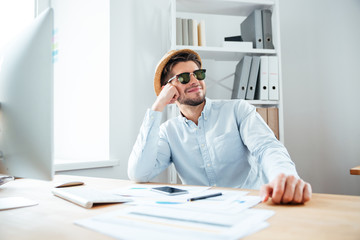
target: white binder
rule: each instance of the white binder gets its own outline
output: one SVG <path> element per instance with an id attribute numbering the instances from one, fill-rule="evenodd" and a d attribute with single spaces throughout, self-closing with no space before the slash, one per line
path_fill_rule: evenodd
<path id="1" fill-rule="evenodd" d="M 269 71 L 269 100 L 279 100 L 279 79 L 278 62 L 278 58 L 275 56 L 270 56 L 268 57 Z"/>
<path id="2" fill-rule="evenodd" d="M 260 75 L 256 93 L 257 99 L 262 100 L 269 100 L 269 71 L 268 56 L 261 56 L 260 59 Z"/>

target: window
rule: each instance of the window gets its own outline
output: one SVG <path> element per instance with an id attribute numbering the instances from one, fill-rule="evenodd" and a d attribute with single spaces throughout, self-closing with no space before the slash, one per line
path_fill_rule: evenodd
<path id="1" fill-rule="evenodd" d="M 108 166 L 116 163 L 109 161 L 109 50 L 110 44 L 109 1 L 97 0 L 90 1 L 84 0 L 53 0 L 50 5 L 54 10 L 54 68 L 54 143 L 55 171 Z"/>

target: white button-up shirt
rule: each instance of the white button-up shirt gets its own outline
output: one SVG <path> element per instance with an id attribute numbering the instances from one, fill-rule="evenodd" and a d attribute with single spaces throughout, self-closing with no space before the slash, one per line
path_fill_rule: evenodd
<path id="1" fill-rule="evenodd" d="M 214 101 L 207 98 L 201 115 L 198 120 L 198 125 L 180 115 L 161 124 L 162 113 L 148 109 L 135 144 L 129 159 L 128 174 L 130 179 L 139 182 L 148 182 L 164 170 L 173 162 L 181 180 L 184 184 L 241 188 L 250 188 L 257 189 L 281 173 L 298 177 L 294 164 L 283 144 L 276 139 L 272 131 L 257 112 L 255 107 L 242 100 L 219 100 Z"/>

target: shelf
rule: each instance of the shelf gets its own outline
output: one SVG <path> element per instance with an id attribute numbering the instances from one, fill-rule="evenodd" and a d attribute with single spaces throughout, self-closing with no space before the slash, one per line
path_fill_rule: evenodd
<path id="1" fill-rule="evenodd" d="M 270 8 L 274 5 L 274 1 L 268 0 L 177 0 L 176 3 L 177 3 L 176 7 L 178 12 L 188 12 L 210 14 L 226 15 L 241 16 L 248 16 L 253 10 L 262 8 Z M 204 8 L 204 4 L 207 6 Z"/>
<path id="2" fill-rule="evenodd" d="M 267 105 L 274 106 L 279 104 L 279 101 L 275 101 L 267 100 L 269 101 L 263 100 L 245 100 L 249 103 L 253 105 Z"/>
<path id="3" fill-rule="evenodd" d="M 195 46 L 177 45 L 175 50 L 184 49 L 190 49 L 195 51 L 198 52 L 203 59 L 213 59 L 221 61 L 240 61 L 243 56 L 247 54 L 256 55 L 273 55 L 277 52 L 273 49 L 248 49 L 240 50 L 238 49 L 234 50 L 233 48 L 217 47 Z"/>
<path id="4" fill-rule="evenodd" d="M 239 61 L 246 55 L 255 56 L 277 56 L 280 65 L 281 49 L 279 39 L 279 12 L 278 4 L 279 0 L 171 0 L 172 5 L 171 8 L 171 49 L 177 50 L 186 49 L 191 49 L 198 53 L 204 61 L 209 70 L 207 73 L 208 79 L 208 94 L 213 100 L 218 99 L 229 99 L 232 93 L 234 78 L 234 72 Z M 255 10 L 261 9 L 270 9 L 272 13 L 272 20 L 271 18 L 273 42 L 275 49 L 253 49 L 251 44 L 224 44 L 224 37 L 231 36 L 241 35 L 241 23 Z M 176 45 L 176 18 L 202 20 L 205 22 L 206 34 L 205 32 L 206 46 Z M 274 107 L 278 108 L 278 132 L 280 141 L 284 143 L 283 104 L 283 100 L 244 100 L 256 107 L 265 108 Z M 278 82 L 279 96 L 282 97 L 282 81 L 281 72 L 279 69 L 278 76 Z"/>
<path id="5" fill-rule="evenodd" d="M 246 100 L 249 104 L 256 105 L 262 105 L 275 106 L 279 104 L 279 101 L 269 100 Z M 214 101 L 221 100 L 219 99 L 211 99 Z M 238 99 L 230 99 L 236 101 L 236 100 L 240 100 Z"/>

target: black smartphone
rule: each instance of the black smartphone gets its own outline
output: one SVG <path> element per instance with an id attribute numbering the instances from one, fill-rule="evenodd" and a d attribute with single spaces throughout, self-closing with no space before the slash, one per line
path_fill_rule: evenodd
<path id="1" fill-rule="evenodd" d="M 156 187 L 151 189 L 151 190 L 168 195 L 174 195 L 185 194 L 189 192 L 186 190 L 181 189 L 168 186 L 165 186 L 161 187 Z"/>

